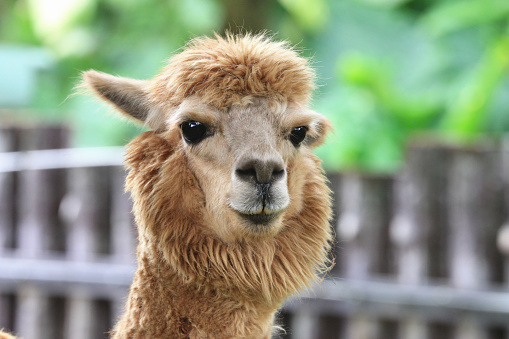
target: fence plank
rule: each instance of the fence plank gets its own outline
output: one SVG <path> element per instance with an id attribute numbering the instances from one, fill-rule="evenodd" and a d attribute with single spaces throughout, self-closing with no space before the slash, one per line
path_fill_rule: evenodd
<path id="1" fill-rule="evenodd" d="M 51 250 L 63 250 L 63 226 L 58 216 L 58 208 L 65 189 L 62 170 L 57 170 L 43 171 L 21 172 L 19 176 L 19 188 L 17 200 L 20 209 L 17 233 L 18 252 L 19 256 L 29 258 L 40 258 Z M 25 339 L 39 338 L 44 339 L 54 338 L 55 333 L 60 331 L 50 324 L 62 324 L 54 318 L 60 313 L 56 308 L 60 307 L 53 303 L 45 292 L 33 285 L 29 284 L 20 287 L 17 305 L 15 329 Z M 67 147 L 69 138 L 68 130 L 59 126 L 47 126 L 34 128 L 25 128 L 21 130 L 20 141 L 20 150 L 28 150 Z"/>
<path id="2" fill-rule="evenodd" d="M 309 311 L 305 306 L 300 309 L 295 311 L 292 316 L 290 330 L 292 339 L 301 339 L 314 338 L 316 337 L 318 321 L 317 320 L 317 315 L 314 313 Z"/>
<path id="3" fill-rule="evenodd" d="M 451 282 L 455 287 L 473 289 L 481 289 L 501 275 L 501 260 L 496 252 L 496 235 L 499 227 L 502 223 L 500 212 L 502 183 L 499 176 L 498 152 L 493 145 L 482 145 L 484 146 L 468 149 L 456 149 L 452 156 L 449 177 L 449 190 L 448 205 L 450 213 L 450 250 Z M 471 317 L 465 317 L 457 326 L 454 337 L 458 339 L 483 338 L 488 338 L 487 329 L 478 325 L 476 319 Z"/>
<path id="4" fill-rule="evenodd" d="M 90 167 L 88 168 L 78 168 L 70 170 L 69 181 L 70 190 L 63 203 L 62 212 L 65 216 L 70 229 L 68 239 L 68 250 L 67 255 L 69 259 L 79 262 L 87 262 L 111 253 L 111 225 L 110 220 L 112 185 L 111 187 L 113 167 Z M 104 314 L 104 308 L 110 310 L 108 305 L 98 303 L 88 295 L 84 289 L 76 287 L 68 298 L 68 308 L 69 320 L 66 326 L 66 337 L 77 339 L 91 339 L 103 337 L 96 332 L 101 322 L 99 316 Z"/>
<path id="5" fill-rule="evenodd" d="M 389 250 L 387 246 L 388 227 L 392 209 L 392 179 L 384 177 L 366 176 L 353 174 L 343 176 L 341 197 L 342 205 L 342 213 L 338 223 L 338 235 L 340 243 L 343 272 L 343 276 L 348 279 L 367 280 L 378 274 L 389 272 Z M 378 321 L 367 314 L 361 312 L 350 315 L 346 327 L 346 338 L 365 339 L 372 339 L 383 337 L 382 330 Z"/>
<path id="6" fill-rule="evenodd" d="M 63 250 L 65 231 L 58 215 L 58 209 L 65 190 L 65 172 L 61 170 L 49 170 L 47 171 L 29 171 L 20 173 L 18 203 L 21 209 L 17 236 L 20 254 L 29 257 L 38 257 L 44 252 L 50 250 Z M 22 130 L 21 141 L 22 150 L 29 150 L 45 148 L 61 148 L 68 145 L 68 131 L 57 127 L 49 126 L 44 128 L 40 127 Z"/>
<path id="7" fill-rule="evenodd" d="M 397 262 L 397 278 L 400 283 L 418 285 L 425 283 L 432 277 L 437 278 L 446 276 L 446 269 L 445 265 L 447 229 L 446 224 L 447 213 L 445 205 L 447 168 L 448 164 L 447 157 L 448 152 L 446 148 L 419 140 L 407 147 L 405 165 L 395 185 L 396 203 L 395 216 L 391 226 L 391 239 L 395 246 Z M 448 339 L 450 338 L 432 335 L 433 330 L 420 315 L 410 311 L 400 323 L 400 338 L 431 339 Z"/>

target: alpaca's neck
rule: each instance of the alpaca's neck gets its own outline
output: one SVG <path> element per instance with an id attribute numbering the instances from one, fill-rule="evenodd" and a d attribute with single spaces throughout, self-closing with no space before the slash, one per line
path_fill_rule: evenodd
<path id="1" fill-rule="evenodd" d="M 115 329 L 113 338 L 258 338 L 270 338 L 274 314 L 279 305 L 259 304 L 246 303 L 234 297 L 212 290 L 198 289 L 196 284 L 183 282 L 171 268 L 162 259 L 155 259 L 146 253 L 141 252 L 139 256 L 139 266 L 132 284 L 126 311 Z"/>
<path id="2" fill-rule="evenodd" d="M 205 197 L 189 168 L 183 151 L 174 151 L 175 142 L 157 133 L 148 132 L 141 135 L 131 143 L 126 161 L 130 170 L 126 188 L 131 191 L 134 202 L 134 212 L 138 226 L 140 243 L 138 253 L 139 267 L 132 285 L 126 312 L 115 329 L 115 338 L 269 338 L 275 312 L 285 299 L 307 286 L 316 278 L 316 270 L 324 269 L 327 264 L 327 253 L 331 236 L 329 218 L 331 214 L 329 190 L 319 167 L 319 161 L 310 154 L 299 163 L 299 175 L 289 176 L 289 188 L 302 187 L 293 192 L 292 208 L 287 209 L 282 230 L 272 238 L 256 241 L 225 243 L 202 230 L 207 229 L 206 220 L 197 212 L 204 208 Z"/>

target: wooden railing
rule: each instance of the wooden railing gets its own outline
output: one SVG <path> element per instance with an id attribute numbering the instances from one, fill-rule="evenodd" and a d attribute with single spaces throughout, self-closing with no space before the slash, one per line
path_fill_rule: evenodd
<path id="1" fill-rule="evenodd" d="M 335 193 L 335 220 L 332 225 L 337 235 L 334 252 L 336 265 L 320 285 L 287 302 L 277 319 L 287 331 L 282 337 L 296 339 L 372 339 L 509 339 L 509 147 L 503 143 L 482 143 L 466 148 L 418 142 L 408 148 L 406 165 L 397 176 L 378 176 L 355 173 L 330 174 L 331 187 Z M 68 131 L 62 127 L 0 128 L 0 326 L 14 331 L 25 339 L 75 338 L 92 339 L 106 337 L 121 309 L 135 268 L 135 231 L 130 210 L 130 200 L 122 190 L 125 174 L 121 165 L 123 148 L 85 149 L 67 149 Z"/>
<path id="2" fill-rule="evenodd" d="M 125 172 L 121 165 L 122 148 L 92 149 L 57 149 L 67 146 L 68 132 L 65 128 L 48 126 L 43 128 L 5 128 L 0 131 L 0 150 L 5 152 L 0 155 L 0 326 L 13 331 L 25 339 L 38 338 L 105 338 L 121 309 L 135 269 L 135 231 L 130 212 L 131 208 L 129 198 L 123 191 Z M 50 150 L 36 150 L 41 148 L 53 148 Z"/>
<path id="3" fill-rule="evenodd" d="M 369 339 L 374 338 L 425 339 L 509 339 L 509 148 L 502 142 L 483 142 L 466 147 L 426 142 L 421 140 L 408 147 L 405 165 L 401 173 L 393 177 L 375 176 L 353 173 L 331 176 L 333 188 L 336 195 L 337 221 L 334 225 L 337 232 L 336 265 L 324 283 L 302 297 L 288 303 L 282 316 L 283 321 L 289 325 L 287 337 L 294 339 L 319 338 Z"/>

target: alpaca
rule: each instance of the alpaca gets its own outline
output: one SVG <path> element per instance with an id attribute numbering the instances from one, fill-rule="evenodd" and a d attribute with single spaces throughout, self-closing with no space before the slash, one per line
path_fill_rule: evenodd
<path id="1" fill-rule="evenodd" d="M 285 299 L 307 287 L 329 268 L 331 196 L 319 159 L 312 154 L 312 149 L 322 143 L 331 126 L 328 120 L 308 108 L 315 76 L 307 61 L 286 43 L 274 41 L 264 35 L 220 36 L 212 38 L 195 38 L 179 53 L 171 58 L 162 73 L 150 80 L 131 80 L 91 70 L 83 73 L 84 85 L 112 105 L 126 117 L 145 124 L 149 129 L 129 143 L 125 161 L 129 171 L 126 181 L 126 190 L 130 191 L 139 235 L 137 254 L 138 266 L 123 315 L 112 331 L 112 338 L 270 338 L 274 331 L 274 317 Z"/>
<path id="2" fill-rule="evenodd" d="M 113 331 L 113 338 L 270 338 L 276 312 L 289 296 L 310 285 L 328 265 L 327 256 L 331 239 L 329 222 L 331 214 L 330 194 L 318 159 L 311 153 L 311 149 L 321 143 L 331 126 L 327 119 L 307 108 L 315 77 L 307 62 L 285 43 L 275 42 L 264 36 L 245 35 L 194 39 L 180 53 L 171 58 L 161 74 L 150 80 L 143 81 L 117 77 L 94 71 L 84 72 L 84 84 L 126 116 L 144 123 L 151 129 L 134 139 L 128 146 L 126 164 L 129 170 L 126 186 L 134 201 L 133 209 L 139 231 L 138 265 L 125 312 Z"/>

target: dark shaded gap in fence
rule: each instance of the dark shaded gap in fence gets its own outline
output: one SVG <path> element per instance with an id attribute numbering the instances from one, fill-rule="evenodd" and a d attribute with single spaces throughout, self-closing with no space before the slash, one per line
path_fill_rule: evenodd
<path id="1" fill-rule="evenodd" d="M 93 338 L 101 339 L 102 338 L 106 339 L 110 337 L 109 332 L 112 328 L 112 308 L 111 301 L 104 299 L 98 299 L 94 301 L 95 317 L 93 324 L 94 326 L 92 331 L 93 333 L 92 339 Z"/>
<path id="2" fill-rule="evenodd" d="M 429 333 L 428 338 L 432 339 L 435 338 L 445 338 L 449 339 L 453 337 L 453 335 L 454 329 L 452 325 L 448 323 L 436 322 L 429 322 L 428 327 Z M 402 339 L 407 339 L 405 338 L 399 338 Z"/>
<path id="3" fill-rule="evenodd" d="M 0 294 L 0 328 L 10 329 L 14 329 L 14 321 L 15 323 L 14 317 L 16 310 L 16 296 L 13 294 Z"/>
<path id="4" fill-rule="evenodd" d="M 492 328 L 488 328 L 488 335 L 490 339 L 507 339 L 507 337 L 508 333 L 506 329 L 501 327 L 490 327 Z"/>
<path id="5" fill-rule="evenodd" d="M 48 324 L 43 325 L 48 328 L 48 337 L 56 339 L 64 339 L 64 325 L 67 318 L 65 310 L 67 301 L 65 297 L 55 296 L 50 296 L 48 299 L 48 310 L 49 315 Z"/>
<path id="6" fill-rule="evenodd" d="M 399 330 L 398 331 L 399 322 L 395 320 L 390 319 L 381 319 L 380 322 L 380 334 L 379 338 L 382 339 L 398 339 L 398 336 Z M 400 339 L 405 339 L 403 338 L 399 338 Z"/>
<path id="7" fill-rule="evenodd" d="M 2 202 L 0 205 L 0 252 L 4 249 L 12 249 L 17 246 L 15 234 L 16 230 L 15 229 L 18 222 L 18 206 L 14 198 L 16 194 L 19 174 L 17 173 L 0 173 L 0 201 Z M 20 137 L 20 131 L 18 128 L 10 127 L 0 128 L 0 152 L 12 152 L 19 149 Z"/>
<path id="8" fill-rule="evenodd" d="M 343 338 L 339 335 L 344 332 L 345 327 L 345 323 L 344 319 L 338 316 L 332 315 L 321 315 L 318 320 L 317 328 L 317 332 L 315 338 L 326 339 L 338 339 Z"/>
<path id="9" fill-rule="evenodd" d="M 293 313 L 289 312 L 282 311 L 277 314 L 275 323 L 279 326 L 283 328 L 284 331 L 280 333 L 276 337 L 276 338 L 287 339 L 292 339 L 290 324 L 291 326 L 292 314 Z"/>

